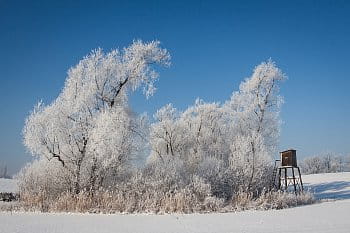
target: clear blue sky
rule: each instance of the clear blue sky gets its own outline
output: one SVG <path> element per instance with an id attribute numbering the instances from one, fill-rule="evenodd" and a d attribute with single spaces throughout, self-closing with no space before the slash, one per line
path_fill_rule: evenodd
<path id="1" fill-rule="evenodd" d="M 11 173 L 15 172 L 31 158 L 22 144 L 21 132 L 25 118 L 38 100 L 49 103 L 57 96 L 63 86 L 67 70 L 76 63 L 93 48 L 101 47 L 107 50 L 127 46 L 133 39 L 152 40 L 157 39 L 171 52 L 173 65 L 168 69 L 161 72 L 157 93 L 147 102 L 139 93 L 132 97 L 132 104 L 138 112 L 146 111 L 151 115 L 160 107 L 169 102 L 182 109 L 193 103 L 198 96 L 207 101 L 224 101 L 229 98 L 233 90 L 237 90 L 241 80 L 250 75 L 255 65 L 271 57 L 290 78 L 282 85 L 281 92 L 286 99 L 282 111 L 283 126 L 280 149 L 297 148 L 299 157 L 317 154 L 328 150 L 344 154 L 350 154 L 350 76 L 350 1 L 167 1 L 118 1 L 110 2 L 98 1 L 94 2 L 82 1 L 26 1 L 0 0 L 0 140 L 0 163 L 6 163 Z"/>

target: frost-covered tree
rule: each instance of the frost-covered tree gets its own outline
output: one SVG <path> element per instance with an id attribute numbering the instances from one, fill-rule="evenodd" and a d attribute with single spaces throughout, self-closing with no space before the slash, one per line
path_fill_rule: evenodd
<path id="1" fill-rule="evenodd" d="M 38 155 L 49 160 L 54 159 L 58 160 L 64 168 L 72 174 L 73 180 L 73 189 L 75 193 L 79 193 L 83 179 L 93 181 L 97 168 L 114 166 L 121 167 L 129 160 L 129 156 L 134 153 L 136 147 L 133 143 L 135 137 L 141 135 L 137 128 L 137 120 L 133 115 L 128 106 L 128 93 L 142 87 L 144 94 L 148 97 L 155 92 L 154 82 L 159 77 L 153 66 L 157 65 L 169 65 L 170 56 L 167 51 L 159 47 L 159 41 L 147 43 L 136 41 L 131 45 L 121 51 L 115 50 L 105 53 L 100 49 L 94 50 L 80 61 L 76 66 L 70 69 L 63 90 L 54 102 L 47 106 L 39 103 L 27 119 L 24 128 L 24 143 L 33 155 Z"/>
<path id="2" fill-rule="evenodd" d="M 182 120 L 186 126 L 186 128 L 191 139 L 187 153 L 189 156 L 197 158 L 212 157 L 219 159 L 225 159 L 228 151 L 225 151 L 226 143 L 227 125 L 225 121 L 223 121 L 224 112 L 219 103 L 205 103 L 203 100 L 197 99 L 194 105 L 189 107 L 186 111 L 184 111 L 181 117 Z"/>
<path id="3" fill-rule="evenodd" d="M 152 124 L 151 128 L 150 137 L 151 146 L 154 154 L 153 156 L 163 159 L 163 156 L 168 155 L 174 156 L 179 153 L 181 146 L 182 148 L 181 142 L 182 130 L 179 124 L 179 118 L 180 114 L 171 104 L 167 104 L 167 105 L 163 107 L 156 112 L 154 116 L 156 123 Z"/>
<path id="4" fill-rule="evenodd" d="M 232 123 L 231 128 L 232 135 L 231 154 L 231 167 L 242 167 L 242 175 L 247 178 L 245 181 L 247 190 L 250 190 L 254 182 L 258 182 L 261 177 L 265 164 L 269 161 L 269 157 L 275 153 L 280 131 L 280 119 L 279 117 L 280 107 L 283 101 L 282 97 L 278 95 L 279 89 L 279 83 L 285 79 L 286 77 L 279 68 L 276 67 L 275 63 L 270 60 L 267 62 L 263 62 L 255 68 L 252 76 L 241 83 L 239 91 L 233 93 L 231 100 L 226 103 L 226 108 Z"/>
<path id="5" fill-rule="evenodd" d="M 203 159 L 207 157 L 213 157 L 221 159 L 225 157 L 225 145 L 226 139 L 225 135 L 227 128 L 223 119 L 223 111 L 221 107 L 218 103 L 205 103 L 203 100 L 197 99 L 194 105 L 182 112 L 177 110 L 170 104 L 169 104 L 158 110 L 154 117 L 156 121 L 151 127 L 151 144 L 153 151 L 158 157 L 162 157 L 164 155 L 169 155 L 178 157 L 190 164 L 194 165 L 199 163 Z"/>

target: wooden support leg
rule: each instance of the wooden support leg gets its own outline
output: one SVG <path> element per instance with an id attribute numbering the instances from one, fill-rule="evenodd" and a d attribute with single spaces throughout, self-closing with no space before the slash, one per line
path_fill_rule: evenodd
<path id="1" fill-rule="evenodd" d="M 295 179 L 294 167 L 292 167 L 292 176 L 293 180 L 294 190 L 295 194 L 297 194 L 297 191 Z"/>
<path id="2" fill-rule="evenodd" d="M 299 179 L 301 186 L 301 191 L 303 191 L 303 184 L 301 176 L 300 168 L 298 167 L 297 166 L 299 175 Z"/>
<path id="3" fill-rule="evenodd" d="M 287 179 L 288 175 L 287 177 L 287 168 L 283 168 L 285 169 L 285 178 L 284 176 L 285 180 L 285 190 L 287 191 L 288 184 L 287 181 L 288 183 Z"/>
<path id="4" fill-rule="evenodd" d="M 281 168 L 279 168 L 278 179 L 278 188 L 280 191 L 281 187 Z"/>

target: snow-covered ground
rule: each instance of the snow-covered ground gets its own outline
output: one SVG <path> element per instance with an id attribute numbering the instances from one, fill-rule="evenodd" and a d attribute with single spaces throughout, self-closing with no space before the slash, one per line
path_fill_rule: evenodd
<path id="1" fill-rule="evenodd" d="M 12 214 L 8 213 L 0 213 L 0 233 L 18 232 L 29 233 L 76 233 L 80 232 L 85 233 L 104 233 L 111 232 L 115 233 L 119 232 L 134 233 L 141 232 L 158 233 L 192 233 L 200 232 L 205 233 L 251 233 L 268 232 L 323 233 L 350 233 L 350 227 L 349 215 L 350 209 L 350 200 L 344 200 L 345 201 L 330 202 L 282 210 L 262 211 L 248 211 L 235 213 L 219 214 L 161 215 L 94 215 L 64 214 L 53 214 L 19 213 Z"/>
<path id="2" fill-rule="evenodd" d="M 11 192 L 16 193 L 18 190 L 18 188 L 16 180 L 12 179 L 10 179 L 0 178 L 0 193 L 5 192 Z"/>
<path id="3" fill-rule="evenodd" d="M 281 210 L 259 211 L 248 211 L 233 213 L 195 214 L 183 215 L 179 214 L 169 215 L 123 215 L 119 214 L 115 215 L 85 214 L 53 214 L 31 213 L 10 213 L 6 212 L 0 213 L 0 233 L 14 232 L 39 233 L 49 232 L 56 233 L 63 232 L 67 233 L 80 232 L 85 233 L 128 232 L 132 233 L 143 232 L 157 233 L 158 232 L 179 232 L 183 233 L 188 232 L 215 232 L 219 233 L 238 232 L 250 233 L 269 232 L 330 233 L 330 232 L 345 233 L 350 233 L 350 198 L 349 191 L 350 173 L 340 173 L 336 174 L 330 174 L 312 175 L 304 176 L 304 183 L 314 191 L 317 197 L 325 197 L 333 200 L 317 204 Z"/>

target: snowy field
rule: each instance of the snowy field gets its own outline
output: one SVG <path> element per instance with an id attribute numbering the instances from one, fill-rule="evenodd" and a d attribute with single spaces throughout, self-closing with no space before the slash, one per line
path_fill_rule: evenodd
<path id="1" fill-rule="evenodd" d="M 271 232 L 328 233 L 332 232 L 343 233 L 350 233 L 350 227 L 349 215 L 350 211 L 350 173 L 338 173 L 336 174 L 329 174 L 311 175 L 303 176 L 305 185 L 315 192 L 316 197 L 321 198 L 327 198 L 329 201 L 311 205 L 281 210 L 259 211 L 249 211 L 233 213 L 200 214 L 180 215 L 182 214 L 166 215 L 111 215 L 89 214 L 52 214 L 30 213 L 0 213 L 0 233 L 45 233 L 49 232 L 56 233 L 62 232 L 69 233 L 76 233 L 80 232 L 85 233 L 128 232 L 132 233 L 143 232 L 157 233 L 158 232 L 179 232 L 183 233 L 188 232 L 228 233 L 237 232 L 248 233 Z"/>

